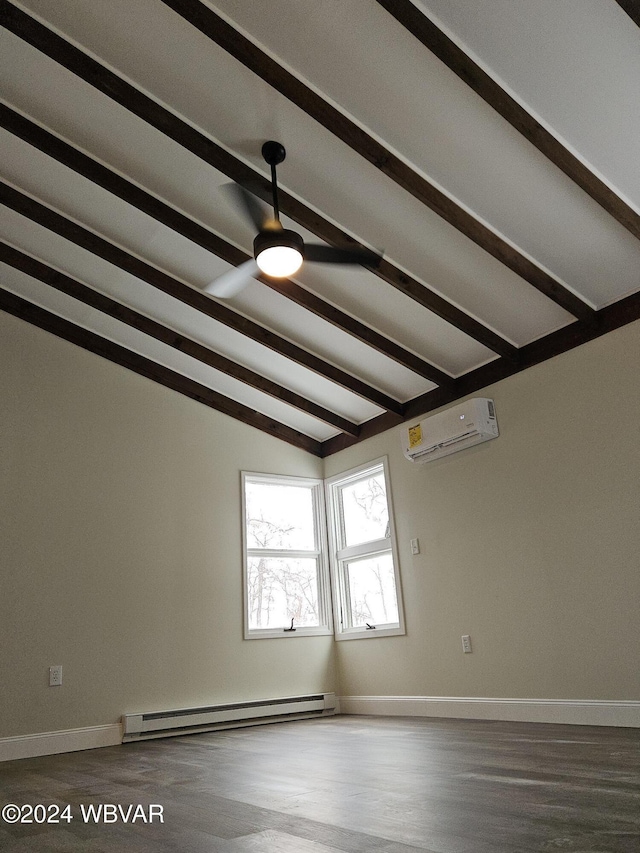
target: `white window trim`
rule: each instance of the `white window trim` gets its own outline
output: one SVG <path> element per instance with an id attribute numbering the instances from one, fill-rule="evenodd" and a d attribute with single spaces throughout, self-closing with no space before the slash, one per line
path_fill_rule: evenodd
<path id="1" fill-rule="evenodd" d="M 334 634 L 331 602 L 330 579 L 327 556 L 326 513 L 324 498 L 324 480 L 283 475 L 273 475 L 251 472 L 241 472 L 243 563 L 243 622 L 245 639 L 281 638 L 291 638 L 307 636 L 325 636 Z M 247 559 L 255 554 L 271 556 L 312 557 L 318 559 L 318 606 L 321 625 L 312 627 L 295 626 L 295 631 L 281 629 L 249 629 Z M 246 481 L 308 487 L 312 489 L 315 506 L 314 518 L 316 550 L 302 551 L 290 551 L 278 549 L 250 549 L 247 544 L 246 505 Z"/>
<path id="2" fill-rule="evenodd" d="M 337 641 L 357 639 L 368 639 L 402 635 L 406 634 L 400 575 L 399 557 L 395 532 L 394 514 L 388 463 L 388 457 L 385 456 L 328 478 L 325 482 L 328 529 L 329 555 L 335 627 L 335 637 Z M 378 626 L 373 629 L 362 627 L 344 627 L 342 615 L 342 602 L 347 596 L 345 588 L 346 575 L 340 569 L 340 562 L 374 553 L 378 551 L 391 551 L 393 561 L 398 613 L 398 623 L 388 627 Z M 339 487 L 362 478 L 366 473 L 382 466 L 384 474 L 389 517 L 389 537 L 355 546 L 339 549 L 341 520 L 337 508 L 338 502 L 335 496 Z"/>

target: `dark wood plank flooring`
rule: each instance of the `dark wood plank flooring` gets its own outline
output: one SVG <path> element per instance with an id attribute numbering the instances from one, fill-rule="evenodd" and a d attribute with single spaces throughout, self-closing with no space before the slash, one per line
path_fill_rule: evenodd
<path id="1" fill-rule="evenodd" d="M 581 853 L 640 853 L 640 729 L 632 729 L 436 719 L 340 716 L 145 742 L 0 764 L 0 804 L 70 804 L 74 820 L 54 825 L 0 823 L 0 849 L 5 853 L 166 853 L 337 853 L 528 853 L 532 851 Z M 85 823 L 79 806 L 90 804 L 162 804 L 164 823 Z"/>

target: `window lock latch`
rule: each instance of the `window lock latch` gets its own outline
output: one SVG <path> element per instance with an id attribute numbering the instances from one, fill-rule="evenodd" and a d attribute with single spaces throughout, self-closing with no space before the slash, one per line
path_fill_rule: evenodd
<path id="1" fill-rule="evenodd" d="M 291 619 L 291 624 L 289 628 L 284 628 L 283 631 L 286 632 L 294 632 L 297 630 L 294 626 L 294 618 Z"/>
<path id="2" fill-rule="evenodd" d="M 377 626 L 373 625 L 372 625 L 367 622 L 365 623 L 367 631 L 368 630 L 375 630 Z"/>

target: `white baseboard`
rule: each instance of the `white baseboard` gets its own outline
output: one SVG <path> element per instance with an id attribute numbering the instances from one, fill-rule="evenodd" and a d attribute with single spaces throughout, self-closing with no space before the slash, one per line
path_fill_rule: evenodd
<path id="1" fill-rule="evenodd" d="M 19 759 L 110 746 L 120 745 L 122 740 L 122 728 L 120 724 L 113 724 L 52 732 L 46 732 L 12 737 L 0 738 L 0 761 Z"/>
<path id="2" fill-rule="evenodd" d="M 526 699 L 459 697 L 371 696 L 340 696 L 339 701 L 340 713 L 387 716 L 416 716 L 554 723 L 628 727 L 640 727 L 640 701 L 623 701 Z"/>
<path id="3" fill-rule="evenodd" d="M 342 714 L 389 716 L 445 717 L 456 718 L 626 727 L 640 727 L 640 701 L 625 701 L 525 699 L 462 697 L 377 696 L 336 696 L 336 711 Z M 122 743 L 122 728 L 120 723 L 84 728 L 0 738 L 0 762 L 4 761 L 118 745 Z"/>

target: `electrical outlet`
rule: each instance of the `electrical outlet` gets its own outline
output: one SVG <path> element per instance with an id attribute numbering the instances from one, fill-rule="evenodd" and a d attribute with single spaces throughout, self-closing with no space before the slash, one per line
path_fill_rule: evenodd
<path id="1" fill-rule="evenodd" d="M 472 652 L 471 639 L 469 635 L 465 635 L 461 636 L 463 652 L 467 654 Z"/>
<path id="2" fill-rule="evenodd" d="M 410 547 L 412 555 L 417 555 L 420 553 L 420 549 L 419 542 L 418 538 L 414 538 L 410 540 Z"/>
<path id="3" fill-rule="evenodd" d="M 49 669 L 49 686 L 62 686 L 62 665 L 58 665 L 56 666 L 51 666 Z"/>

